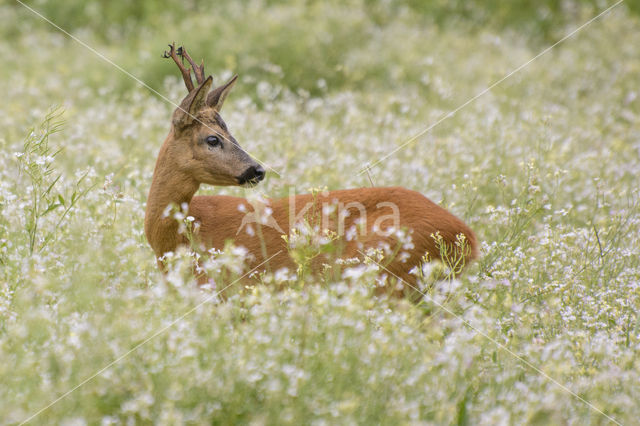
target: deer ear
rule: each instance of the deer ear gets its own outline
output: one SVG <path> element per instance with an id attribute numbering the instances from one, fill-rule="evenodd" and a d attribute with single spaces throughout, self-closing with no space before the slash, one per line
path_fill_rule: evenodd
<path id="1" fill-rule="evenodd" d="M 176 109 L 173 116 L 173 124 L 177 127 L 184 127 L 192 124 L 194 117 L 205 105 L 205 97 L 212 85 L 212 78 L 210 75 L 208 78 L 186 96 L 181 103 L 179 108 Z"/>
<path id="2" fill-rule="evenodd" d="M 235 84 L 238 78 L 238 75 L 234 75 L 228 82 L 221 86 L 211 91 L 208 95 L 206 101 L 207 106 L 208 106 L 219 112 L 228 94 L 231 90 Z"/>

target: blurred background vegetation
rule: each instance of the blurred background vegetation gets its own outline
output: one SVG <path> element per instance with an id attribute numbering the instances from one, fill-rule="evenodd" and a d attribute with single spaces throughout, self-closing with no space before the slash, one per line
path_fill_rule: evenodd
<path id="1" fill-rule="evenodd" d="M 381 44 L 384 31 L 394 25 L 421 29 L 425 34 L 447 28 L 464 34 L 490 32 L 523 39 L 539 48 L 550 44 L 613 3 L 602 0 L 518 0 L 506 1 L 490 0 L 476 1 L 454 0 L 292 0 L 229 0 L 211 1 L 199 0 L 175 1 L 165 0 L 117 1 L 101 0 L 89 2 L 82 0 L 53 1 L 37 0 L 25 2 L 58 25 L 94 47 L 157 90 L 161 88 L 165 77 L 177 73 L 170 61 L 158 60 L 167 42 L 174 41 L 187 46 L 198 58 L 202 56 L 210 73 L 228 70 L 242 74 L 245 93 L 255 93 L 253 82 L 270 81 L 285 85 L 294 92 L 302 90 L 315 96 L 327 90 L 362 89 L 372 85 L 393 85 L 399 80 L 403 86 L 419 83 L 421 73 L 415 70 L 416 57 L 403 54 L 411 49 L 375 48 Z M 5 40 L 22 44 L 25 34 L 45 28 L 53 33 L 57 31 L 15 1 L 8 1 L 0 10 L 0 33 Z M 122 92 L 137 83 L 106 65 L 92 70 L 81 76 L 96 87 L 111 81 L 114 90 Z M 74 55 L 89 53 L 74 42 L 65 39 L 67 64 L 64 69 L 58 69 L 63 75 L 79 71 L 70 64 Z M 625 0 L 624 5 L 632 15 L 640 14 L 640 0 Z M 354 63 L 359 51 L 369 43 L 372 55 Z M 394 40 L 389 43 L 421 43 L 419 34 L 415 40 Z M 32 71 L 38 75 L 41 64 L 33 64 Z M 11 67 L 2 67 L 0 75 L 11 72 Z M 20 49 L 16 49 L 16 60 L 20 60 Z M 429 46 L 422 46 L 422 52 L 428 51 Z"/>

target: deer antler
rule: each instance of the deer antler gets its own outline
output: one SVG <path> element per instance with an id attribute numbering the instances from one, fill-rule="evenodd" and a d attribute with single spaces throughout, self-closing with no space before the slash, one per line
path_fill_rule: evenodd
<path id="1" fill-rule="evenodd" d="M 191 69 L 184 66 L 181 61 L 178 57 L 178 55 L 182 56 L 183 49 L 180 46 L 177 53 L 175 47 L 175 43 L 171 43 L 173 44 L 169 44 L 170 49 L 169 52 L 165 51 L 163 55 L 164 58 L 172 58 L 177 65 L 180 70 L 182 74 L 183 79 L 188 90 L 190 93 L 194 88 L 194 86 L 191 77 Z M 189 59 L 190 63 L 192 63 L 190 59 Z M 203 69 L 201 71 L 203 74 Z"/>
<path id="2" fill-rule="evenodd" d="M 191 65 L 193 69 L 196 80 L 199 85 L 203 83 L 205 79 L 204 68 L 204 62 L 202 59 L 201 65 L 197 66 L 187 52 L 186 48 L 182 47 L 178 48 L 177 54 L 181 56 L 182 58 L 186 58 Z"/>

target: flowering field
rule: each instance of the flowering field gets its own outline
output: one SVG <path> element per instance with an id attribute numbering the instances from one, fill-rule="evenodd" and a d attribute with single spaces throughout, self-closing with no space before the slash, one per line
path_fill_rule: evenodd
<path id="1" fill-rule="evenodd" d="M 189 251 L 174 252 L 166 278 L 159 272 L 143 231 L 145 203 L 158 150 L 168 131 L 173 106 L 18 4 L 0 5 L 0 46 L 4 56 L 0 74 L 0 362 L 0 424 L 46 424 L 421 424 L 634 424 L 640 416 L 640 49 L 640 25 L 633 3 L 618 6 L 366 172 L 357 171 L 383 157 L 607 7 L 567 1 L 544 20 L 535 10 L 510 26 L 503 15 L 498 21 L 475 19 L 482 11 L 418 8 L 420 2 L 253 2 L 249 11 L 238 2 L 220 2 L 214 11 L 195 1 L 185 10 L 151 7 L 152 2 L 139 2 L 141 10 L 80 8 L 58 11 L 51 1 L 34 1 L 29 4 L 176 103 L 185 93 L 175 67 L 160 55 L 168 42 L 184 43 L 220 84 L 236 71 L 241 77 L 222 114 L 239 144 L 272 168 L 256 189 L 202 187 L 201 193 L 275 197 L 326 187 L 330 189 L 398 185 L 419 191 L 465 220 L 481 240 L 481 257 L 460 278 L 439 280 L 431 267 L 420 272 L 427 295 L 417 304 L 374 296 L 376 264 L 352 265 L 339 279 L 327 280 L 285 271 L 256 277 L 256 283 L 222 302 L 194 284 Z M 216 269 L 242 271 L 243 250 L 231 247 L 209 261 L 214 279 L 230 284 L 241 274 L 216 276 Z"/>

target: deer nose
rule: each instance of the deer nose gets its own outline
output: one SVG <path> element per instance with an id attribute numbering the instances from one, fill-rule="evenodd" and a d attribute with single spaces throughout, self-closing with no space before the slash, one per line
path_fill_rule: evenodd
<path id="1" fill-rule="evenodd" d="M 264 179 L 265 175 L 265 171 L 263 167 L 262 166 L 258 166 L 254 168 L 255 176 L 255 177 L 258 181 L 262 181 Z"/>
<path id="2" fill-rule="evenodd" d="M 259 165 L 254 166 L 250 166 L 242 175 L 239 180 L 241 184 L 249 182 L 254 182 L 256 183 L 264 179 L 265 175 L 265 171 L 263 167 Z"/>
<path id="3" fill-rule="evenodd" d="M 250 181 L 253 180 L 259 181 L 263 180 L 265 175 L 265 171 L 263 167 L 259 165 L 255 166 L 252 166 L 248 168 L 245 172 L 246 180 Z"/>

